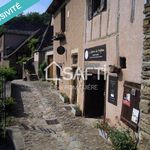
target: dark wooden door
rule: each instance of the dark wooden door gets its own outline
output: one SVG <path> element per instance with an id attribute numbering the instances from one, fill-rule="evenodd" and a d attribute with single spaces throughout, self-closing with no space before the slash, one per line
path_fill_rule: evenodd
<path id="1" fill-rule="evenodd" d="M 48 78 L 53 78 L 53 64 L 48 70 Z M 48 57 L 48 65 L 52 63 L 53 61 L 53 56 L 51 55 L 49 56 Z"/>
<path id="2" fill-rule="evenodd" d="M 84 110 L 84 115 L 88 117 L 102 117 L 104 114 L 104 107 L 105 91 L 105 83 L 104 76 L 101 76 L 99 81 L 97 78 L 97 75 L 91 75 L 93 76 L 89 76 L 85 84 L 85 93 Z"/>

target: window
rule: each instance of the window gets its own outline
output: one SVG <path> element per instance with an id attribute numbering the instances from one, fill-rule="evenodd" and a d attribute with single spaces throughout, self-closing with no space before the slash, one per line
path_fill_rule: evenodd
<path id="1" fill-rule="evenodd" d="M 108 97 L 108 102 L 113 104 L 117 106 L 117 102 L 118 92 L 118 77 L 113 76 L 109 76 L 109 90 L 108 94 L 109 92 Z"/>
<path id="2" fill-rule="evenodd" d="M 88 18 L 90 21 L 93 17 L 94 16 L 105 10 L 106 10 L 107 2 L 107 0 L 88 0 Z"/>
<path id="3" fill-rule="evenodd" d="M 66 28 L 66 7 L 64 6 L 61 10 L 61 31 L 64 32 L 65 32 Z"/>
<path id="4" fill-rule="evenodd" d="M 135 0 L 132 0 L 131 3 L 131 15 L 130 19 L 131 23 L 133 23 L 135 18 Z"/>
<path id="5" fill-rule="evenodd" d="M 73 55 L 72 56 L 72 64 L 77 64 L 78 62 L 78 56 L 79 55 L 75 54 Z"/>
<path id="6" fill-rule="evenodd" d="M 95 16 L 98 12 L 100 8 L 100 4 L 101 6 L 100 2 L 102 1 L 98 0 L 93 0 L 93 13 Z"/>
<path id="7" fill-rule="evenodd" d="M 144 4 L 150 3 L 150 0 L 144 0 Z"/>

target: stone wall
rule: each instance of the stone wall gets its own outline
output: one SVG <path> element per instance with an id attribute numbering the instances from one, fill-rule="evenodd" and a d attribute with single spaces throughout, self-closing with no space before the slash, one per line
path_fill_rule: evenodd
<path id="1" fill-rule="evenodd" d="M 144 44 L 143 59 L 142 76 L 142 82 L 141 97 L 141 101 L 140 106 L 141 112 L 140 129 L 141 140 L 140 141 L 140 150 L 148 150 L 150 147 L 150 2 L 147 1 L 147 4 L 145 4 L 144 15 L 145 15 L 144 22 Z"/>

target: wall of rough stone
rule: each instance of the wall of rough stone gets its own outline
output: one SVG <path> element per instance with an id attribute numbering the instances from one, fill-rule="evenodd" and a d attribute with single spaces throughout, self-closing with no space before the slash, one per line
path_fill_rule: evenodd
<path id="1" fill-rule="evenodd" d="M 146 150 L 150 149 L 150 2 L 145 3 L 144 14 L 145 15 L 143 29 L 144 27 L 144 49 L 143 53 L 142 76 L 142 82 L 141 97 L 141 101 L 140 106 L 141 112 L 140 129 L 140 134 L 141 136 L 139 149 L 142 150 Z"/>

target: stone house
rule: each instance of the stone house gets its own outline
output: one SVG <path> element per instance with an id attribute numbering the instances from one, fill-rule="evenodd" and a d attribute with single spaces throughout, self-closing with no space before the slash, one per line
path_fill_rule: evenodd
<path id="1" fill-rule="evenodd" d="M 63 68 L 68 67 L 72 67 L 72 74 L 75 74 L 78 67 L 84 74 L 88 70 L 89 75 L 85 81 L 80 77 L 67 81 L 63 79 L 63 75 L 55 67 L 53 70 L 54 77 L 62 78 L 56 83 L 60 90 L 68 95 L 71 103 L 77 104 L 80 108 L 84 116 L 91 117 L 100 117 L 109 120 L 114 125 L 120 120 L 130 127 L 135 131 L 138 131 L 138 127 L 140 111 L 139 107 L 140 99 L 141 77 L 142 60 L 143 40 L 143 20 L 144 0 L 86 0 L 88 1 L 82 0 L 78 1 L 72 0 L 69 1 L 65 0 L 61 1 L 53 0 L 47 11 L 53 15 L 54 19 L 54 61 Z M 95 85 L 97 88 L 86 88 L 90 85 Z M 95 68 L 100 68 L 100 74 Z"/>
<path id="2" fill-rule="evenodd" d="M 83 46 L 84 40 L 84 32 L 85 20 L 84 16 L 85 12 L 85 7 L 86 5 L 85 0 L 75 1 L 77 0 L 72 0 L 70 1 L 66 0 L 62 0 L 60 1 L 54 0 L 47 10 L 48 13 L 53 14 L 53 18 L 54 34 L 53 41 L 54 39 L 53 46 L 54 51 L 53 54 L 53 59 L 61 68 L 69 67 L 73 70 L 73 74 L 77 68 L 78 67 L 80 67 L 83 71 L 83 64 L 84 44 Z M 77 88 L 73 88 L 76 86 L 78 87 L 84 85 L 84 81 L 76 78 L 74 81 L 70 80 L 63 80 L 59 81 L 56 83 L 58 88 L 59 88 L 62 93 L 66 93 L 70 99 L 70 103 L 78 104 L 82 110 L 83 106 L 83 103 L 84 89 Z M 62 78 L 62 75 L 57 67 L 53 68 L 54 77 Z"/>
<path id="3" fill-rule="evenodd" d="M 39 46 L 35 52 L 34 53 L 34 64 L 37 76 L 38 74 L 39 76 L 39 68 L 41 64 L 46 63 L 47 65 L 51 63 L 53 60 L 53 44 L 52 40 L 53 32 L 53 26 L 51 25 L 51 21 L 43 33 L 41 39 Z"/>
<path id="4" fill-rule="evenodd" d="M 86 5 L 87 7 L 86 11 L 85 30 L 85 37 L 84 50 L 85 54 L 84 59 L 84 68 L 91 66 L 97 66 L 104 68 L 104 71 L 101 71 L 101 78 L 99 82 L 95 77 L 98 74 L 93 73 L 93 77 L 89 77 L 86 84 L 95 82 L 99 88 L 99 92 L 94 92 L 94 90 L 86 90 L 84 100 L 84 107 L 85 115 L 98 116 L 100 115 L 109 120 L 112 124 L 116 124 L 120 119 L 126 124 L 136 131 L 137 131 L 139 115 L 140 113 L 139 108 L 140 96 L 141 74 L 142 63 L 143 35 L 143 18 L 144 0 L 103 0 L 99 1 L 93 0 L 89 0 Z M 99 106 L 96 105 L 100 102 Z M 89 110 L 89 106 L 91 106 Z M 95 106 L 97 109 L 96 111 Z"/>
<path id="5" fill-rule="evenodd" d="M 141 108 L 140 126 L 140 133 L 141 137 L 140 141 L 139 148 L 141 150 L 149 149 L 150 147 L 150 71 L 150 37 L 149 39 L 150 31 L 150 20 L 149 16 L 150 12 L 150 1 L 148 0 L 146 2 L 145 0 L 144 15 L 145 15 L 144 20 L 144 48 L 143 55 L 142 72 L 142 82 L 141 95 L 140 110 Z"/>
<path id="6" fill-rule="evenodd" d="M 9 61 L 5 60 L 4 58 L 8 56 L 10 54 L 23 42 L 31 35 L 31 32 L 18 30 L 5 30 L 2 34 L 1 32 L 0 39 L 0 64 L 5 66 L 9 66 Z"/>

